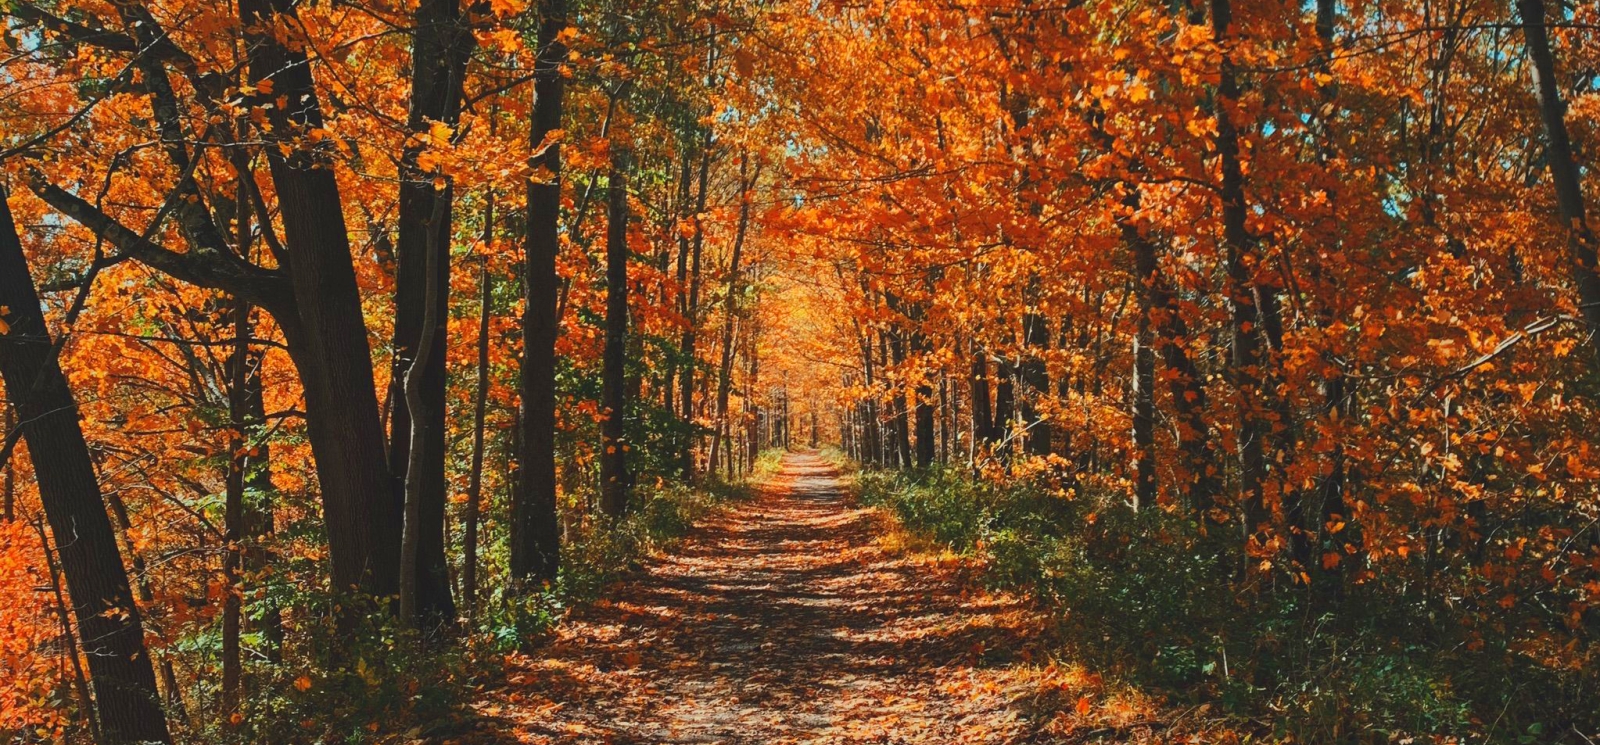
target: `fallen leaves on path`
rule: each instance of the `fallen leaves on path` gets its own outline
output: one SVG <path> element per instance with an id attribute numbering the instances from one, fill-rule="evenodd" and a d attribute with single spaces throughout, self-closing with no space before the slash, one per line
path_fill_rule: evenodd
<path id="1" fill-rule="evenodd" d="M 1018 598 L 972 590 L 955 563 L 886 548 L 875 512 L 849 504 L 833 471 L 815 455 L 789 455 L 779 476 L 762 487 L 758 499 L 706 521 L 674 555 L 659 557 L 600 601 L 578 610 L 534 656 L 517 658 L 510 667 L 507 686 L 476 707 L 500 743 L 806 743 L 820 745 L 867 743 L 1021 743 L 1069 741 L 1073 734 L 1117 733 L 1119 741 L 1147 741 L 1149 729 L 1124 729 L 1147 720 L 1152 702 L 1127 695 L 1109 696 L 1098 675 L 1031 661 L 1043 659 L 1044 620 Z"/>

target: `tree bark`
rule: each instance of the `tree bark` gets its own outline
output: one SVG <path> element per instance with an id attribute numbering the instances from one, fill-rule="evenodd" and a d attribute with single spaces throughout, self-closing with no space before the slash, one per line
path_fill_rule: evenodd
<path id="1" fill-rule="evenodd" d="M 613 141 L 608 190 L 608 223 L 606 239 L 607 280 L 606 291 L 606 323 L 602 375 L 604 420 L 602 424 L 601 477 L 601 511 L 615 520 L 628 512 L 628 486 L 626 422 L 628 403 L 626 396 L 626 353 L 628 333 L 628 201 L 627 186 L 628 154 L 619 139 Z"/>
<path id="2" fill-rule="evenodd" d="M 1567 229 L 1567 241 L 1572 273 L 1578 296 L 1578 306 L 1585 320 L 1591 348 L 1596 357 L 1593 369 L 1600 373 L 1600 276 L 1597 272 L 1597 237 L 1587 219 L 1585 199 L 1582 188 L 1582 172 L 1573 151 L 1565 118 L 1566 107 L 1556 76 L 1554 54 L 1547 27 L 1547 11 L 1543 0 L 1516 0 L 1531 64 L 1530 68 L 1546 137 L 1547 154 L 1545 158 L 1557 198 L 1560 215 Z"/>
<path id="3" fill-rule="evenodd" d="M 436 228 L 446 221 L 447 199 L 433 199 L 433 213 L 428 225 L 427 261 L 424 270 L 427 281 L 422 305 L 425 309 L 415 358 L 405 372 L 404 389 L 406 408 L 410 411 L 412 423 L 408 463 L 404 485 L 404 514 L 401 549 L 401 572 L 399 584 L 399 611 L 402 624 L 415 627 L 425 616 L 419 597 L 424 577 L 432 573 L 423 567 L 424 534 L 431 528 L 438 528 L 442 554 L 443 504 L 437 521 L 425 518 L 424 493 L 432 465 L 429 461 L 429 442 L 440 434 L 433 432 L 435 425 L 443 427 L 443 417 L 433 409 L 429 396 L 428 371 L 433 355 L 444 351 L 435 341 L 441 334 L 443 310 L 437 300 L 444 293 L 437 265 L 448 262 L 448 233 L 443 234 Z M 446 571 L 444 593 L 448 597 L 448 575 Z M 453 613 L 439 620 L 453 620 Z"/>
<path id="4" fill-rule="evenodd" d="M 1168 386 L 1177 423 L 1177 445 L 1182 457 L 1179 483 L 1194 514 L 1202 514 L 1210 510 L 1222 488 L 1213 451 L 1211 428 L 1206 418 L 1207 397 L 1202 378 L 1189 354 L 1187 345 L 1188 329 L 1174 297 L 1163 280 L 1156 245 L 1131 219 L 1141 204 L 1137 185 L 1125 184 L 1129 191 L 1122 201 L 1129 213 L 1117 221 L 1122 240 L 1133 255 L 1136 278 L 1143 290 L 1140 296 L 1141 314 L 1149 318 L 1152 340 L 1162 359 L 1163 366 L 1170 373 Z"/>
<path id="5" fill-rule="evenodd" d="M 993 454 L 1003 463 L 1009 462 L 1009 456 L 1012 449 L 1011 437 L 1015 412 L 1015 367 L 1007 357 L 1001 357 L 998 362 L 995 389 L 994 419 L 991 431 L 991 446 Z"/>
<path id="6" fill-rule="evenodd" d="M 709 462 L 712 468 L 716 466 L 728 429 L 727 419 L 733 367 L 735 318 L 738 308 L 738 294 L 741 290 L 740 262 L 750 219 L 750 203 L 749 190 L 755 185 L 748 180 L 748 155 L 743 155 L 740 160 L 740 208 L 738 222 L 731 251 L 725 293 L 721 359 L 718 373 L 715 432 L 713 436 Z"/>
<path id="7" fill-rule="evenodd" d="M 564 87 L 562 65 L 568 53 L 560 36 L 568 26 L 566 0 L 542 0 L 540 4 L 539 51 L 536 66 L 531 144 L 543 148 L 529 162 L 541 175 L 528 183 L 524 284 L 526 296 L 522 324 L 524 351 L 520 384 L 521 412 L 518 454 L 520 471 L 512 506 L 510 572 L 517 581 L 554 581 L 560 564 L 560 524 L 558 515 L 555 452 L 556 404 L 555 347 L 560 331 L 558 297 L 561 290 L 556 261 L 560 246 L 559 227 L 562 174 L 559 143 L 545 141 L 562 128 Z"/>
<path id="8" fill-rule="evenodd" d="M 16 493 L 15 466 L 14 459 L 7 457 L 4 466 L 3 486 L 0 486 L 0 520 L 11 523 L 15 518 L 15 499 Z M 17 425 L 14 405 L 8 402 L 5 406 L 3 436 L 9 438 Z"/>
<path id="9" fill-rule="evenodd" d="M 931 466 L 935 456 L 936 447 L 934 413 L 934 391 L 925 372 L 915 387 L 913 394 L 914 425 L 916 433 L 915 458 L 917 467 L 925 469 Z M 910 338 L 912 350 L 924 356 L 930 350 L 926 340 L 920 331 L 913 331 Z"/>
<path id="10" fill-rule="evenodd" d="M 428 360 L 419 375 L 420 396 L 430 419 L 422 424 L 419 484 L 420 503 L 416 622 L 431 624 L 447 622 L 456 615 L 449 584 L 444 541 L 446 490 L 446 333 L 434 333 L 432 349 L 420 350 L 430 281 L 442 288 L 430 310 L 441 315 L 449 311 L 449 261 L 429 262 L 429 247 L 436 242 L 448 246 L 452 230 L 453 191 L 434 188 L 432 173 L 424 173 L 417 164 L 427 145 L 419 136 L 429 133 L 433 121 L 454 127 L 459 119 L 466 65 L 474 44 L 458 0 L 422 0 L 415 10 L 412 43 L 411 98 L 406 128 L 412 133 L 401 155 L 396 252 L 394 329 L 390 397 L 397 402 L 408 397 L 403 384 L 414 359 Z M 395 406 L 390 420 L 389 463 L 401 505 L 409 484 L 414 419 L 408 406 Z M 444 218 L 436 221 L 432 216 L 441 203 Z"/>
<path id="11" fill-rule="evenodd" d="M 1155 467 L 1154 419 L 1155 415 L 1154 390 L 1154 358 L 1150 317 L 1149 312 L 1141 312 L 1133 345 L 1134 373 L 1132 379 L 1132 433 L 1135 462 L 1135 487 L 1133 508 L 1137 511 L 1143 506 L 1154 504 L 1157 496 L 1157 479 Z"/>
<path id="12" fill-rule="evenodd" d="M 309 435 L 321 487 L 335 592 L 357 590 L 378 598 L 392 597 L 397 590 L 401 517 L 386 460 L 385 439 L 378 408 L 369 343 L 337 183 L 326 147 L 293 144 L 296 133 L 322 127 L 323 119 L 305 53 L 284 47 L 268 30 L 284 25 L 279 16 L 294 16 L 292 0 L 240 0 L 240 12 L 252 54 L 249 68 L 252 82 L 271 81 L 272 99 L 291 102 L 288 107 L 263 106 L 273 127 L 265 147 L 283 221 L 295 312 L 291 323 L 278 316 L 304 387 Z M 284 153 L 278 143 L 302 148 Z"/>
<path id="13" fill-rule="evenodd" d="M 969 344 L 971 363 L 969 378 L 970 395 L 972 400 L 971 411 L 972 433 L 974 444 L 981 443 L 989 444 L 994 441 L 993 429 L 994 424 L 991 412 L 989 373 L 989 366 L 986 352 L 974 338 Z"/>
<path id="14" fill-rule="evenodd" d="M 1261 383 L 1262 357 L 1260 347 L 1261 320 L 1252 276 L 1259 259 L 1247 228 L 1247 209 L 1239 145 L 1239 136 L 1232 109 L 1238 103 L 1239 91 L 1234 66 L 1227 48 L 1231 18 L 1230 0 L 1211 0 L 1213 38 L 1223 47 L 1214 112 L 1217 121 L 1215 143 L 1220 163 L 1221 179 L 1219 194 L 1222 205 L 1224 259 L 1227 278 L 1227 298 L 1230 309 L 1231 357 L 1227 372 L 1238 395 L 1239 419 L 1239 486 L 1246 530 L 1252 532 L 1265 515 L 1264 482 L 1266 467 L 1264 448 L 1271 427 L 1257 412 L 1258 400 L 1264 393 Z"/>
<path id="15" fill-rule="evenodd" d="M 45 515 L 54 536 L 90 674 L 100 726 L 105 743 L 172 742 L 159 701 L 153 667 L 144 642 L 141 618 L 80 426 L 78 410 L 66 378 L 57 363 L 56 353 L 4 193 L 0 188 L 0 305 L 7 308 L 8 331 L 0 335 L 0 378 L 22 424 L 22 436 L 27 445 Z"/>
<path id="16" fill-rule="evenodd" d="M 478 588 L 478 538 L 481 506 L 487 403 L 488 397 L 489 337 L 493 281 L 486 256 L 480 259 L 481 292 L 477 339 L 477 367 L 473 422 L 471 464 L 463 520 L 462 602 L 468 621 L 476 619 Z M 494 195 L 491 191 L 486 199 L 484 234 L 484 245 L 489 246 L 493 237 L 494 217 Z"/>
<path id="17" fill-rule="evenodd" d="M 692 481 L 695 474 L 694 446 L 698 438 L 696 434 L 694 403 L 695 372 L 697 367 L 696 351 L 704 235 L 703 219 L 708 197 L 708 179 L 714 141 L 712 131 L 708 125 L 704 134 L 701 150 L 695 206 L 694 229 L 690 250 L 687 293 L 684 302 L 684 314 L 687 324 L 681 341 L 684 363 L 679 380 L 683 422 L 686 426 L 686 436 L 681 446 L 679 467 L 684 477 Z"/>
<path id="18" fill-rule="evenodd" d="M 1042 353 L 1049 348 L 1049 325 L 1044 315 L 1035 311 L 1023 315 L 1023 340 L 1028 352 L 1020 364 L 1019 375 L 1025 389 L 1021 397 L 1020 406 L 1023 420 L 1027 433 L 1025 437 L 1026 451 L 1034 456 L 1045 456 L 1051 453 L 1051 426 L 1040 412 L 1040 404 L 1050 393 L 1048 369 Z M 1032 294 L 1037 294 L 1037 288 L 1030 288 Z"/>

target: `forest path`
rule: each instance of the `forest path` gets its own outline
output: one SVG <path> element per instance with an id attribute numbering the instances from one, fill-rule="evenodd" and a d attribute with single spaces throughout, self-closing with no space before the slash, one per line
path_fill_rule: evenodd
<path id="1" fill-rule="evenodd" d="M 815 453 L 791 453 L 755 498 L 699 525 L 675 552 L 650 560 L 643 570 L 608 592 L 607 599 L 575 611 L 549 645 L 509 670 L 510 684 L 476 707 L 510 738 L 523 743 L 930 743 L 1011 743 L 1028 741 L 1039 726 L 1020 707 L 1041 693 L 1037 669 L 1024 663 L 1040 636 L 1040 620 L 1015 599 L 965 589 L 958 566 L 884 548 L 878 514 L 848 503 L 836 471 Z"/>

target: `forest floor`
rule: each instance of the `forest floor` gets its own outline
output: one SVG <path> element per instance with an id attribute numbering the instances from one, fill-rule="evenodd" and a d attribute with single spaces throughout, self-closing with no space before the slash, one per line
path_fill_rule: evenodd
<path id="1" fill-rule="evenodd" d="M 1147 736 L 1138 723 L 1149 702 L 1106 701 L 1097 676 L 1036 663 L 1045 638 L 1043 618 L 1018 599 L 980 591 L 963 561 L 907 549 L 879 512 L 850 504 L 837 473 L 816 454 L 796 453 L 786 456 L 777 476 L 760 486 L 757 497 L 706 521 L 669 555 L 658 556 L 607 593 L 606 599 L 576 610 L 533 655 L 512 661 L 506 683 L 476 704 L 482 732 L 498 743 L 841 743 L 1030 743 L 1108 734 Z M 1108 714 L 1123 725 L 1106 728 Z"/>

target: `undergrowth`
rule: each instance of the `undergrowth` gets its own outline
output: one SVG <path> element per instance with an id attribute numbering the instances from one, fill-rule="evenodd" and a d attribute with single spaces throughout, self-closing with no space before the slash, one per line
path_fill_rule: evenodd
<path id="1" fill-rule="evenodd" d="M 217 724 L 209 715 L 195 718 L 207 722 L 185 739 L 217 743 L 358 743 L 432 741 L 468 724 L 462 708 L 475 685 L 494 680 L 508 654 L 533 649 L 570 608 L 595 599 L 649 554 L 668 548 L 702 518 L 726 502 L 746 498 L 747 487 L 709 479 L 693 487 L 671 482 L 635 492 L 635 510 L 617 524 L 585 523 L 570 529 L 563 547 L 563 567 L 556 582 L 520 591 L 505 590 L 506 583 L 497 582 L 473 624 L 425 634 L 399 627 L 387 611 L 350 613 L 350 607 L 373 607 L 354 598 L 333 599 L 321 588 L 274 587 L 279 607 L 296 608 L 295 616 L 285 617 L 281 659 L 257 658 L 246 663 L 246 696 L 231 719 Z M 191 652 L 203 652 L 219 643 L 215 635 L 190 637 L 179 642 Z M 271 646 L 259 637 L 245 639 L 249 647 L 262 650 Z M 215 685 L 201 695 L 216 701 Z M 342 623 L 356 625 L 355 633 L 339 628 Z"/>
<path id="2" fill-rule="evenodd" d="M 1206 705 L 1262 739 L 1284 742 L 1355 743 L 1405 742 L 1586 743 L 1579 733 L 1600 726 L 1595 674 L 1578 666 L 1563 668 L 1540 664 L 1516 651 L 1509 638 L 1466 633 L 1458 598 L 1428 597 L 1416 587 L 1378 582 L 1357 586 L 1334 598 L 1315 594 L 1302 585 L 1244 585 L 1229 578 L 1191 520 L 1156 508 L 1135 512 L 1116 499 L 1083 494 L 1072 499 L 1026 483 L 1002 484 L 976 480 L 954 470 L 935 470 L 918 474 L 859 473 L 856 482 L 860 501 L 885 508 L 913 535 L 979 561 L 988 584 L 1037 598 L 1055 621 L 1062 655 L 1125 679 L 1128 684 L 1160 690 L 1173 705 Z"/>

